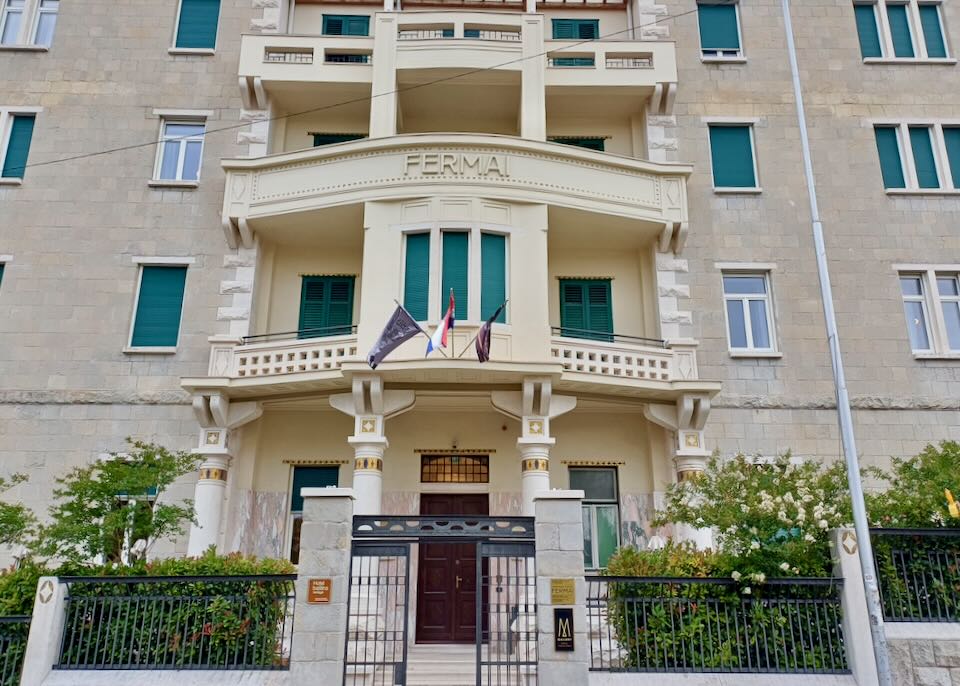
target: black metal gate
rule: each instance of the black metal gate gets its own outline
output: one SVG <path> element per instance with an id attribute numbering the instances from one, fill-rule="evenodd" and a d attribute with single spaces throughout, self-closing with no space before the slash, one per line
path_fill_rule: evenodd
<path id="1" fill-rule="evenodd" d="M 359 515 L 354 517 L 344 674 L 344 686 L 405 686 L 407 682 L 407 655 L 411 544 L 423 541 L 464 543 L 472 540 L 477 546 L 476 686 L 535 686 L 537 682 L 537 636 L 534 520 L 528 517 L 471 517 L 379 516 Z"/>
<path id="2" fill-rule="evenodd" d="M 477 557 L 477 573 L 478 577 L 476 630 L 478 638 L 476 648 L 476 686 L 535 686 L 537 682 L 537 622 L 535 548 L 534 543 L 504 543 L 480 542 Z"/>
<path id="3" fill-rule="evenodd" d="M 344 666 L 344 684 L 350 686 L 402 686 L 406 684 L 407 635 L 407 609 L 409 605 L 409 573 L 410 543 L 386 544 L 354 543 L 352 551 L 347 619 L 347 635 Z"/>

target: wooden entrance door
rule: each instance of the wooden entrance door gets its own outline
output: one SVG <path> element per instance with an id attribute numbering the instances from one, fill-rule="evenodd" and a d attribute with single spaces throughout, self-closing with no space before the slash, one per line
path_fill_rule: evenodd
<path id="1" fill-rule="evenodd" d="M 416 637 L 417 643 L 474 643 L 476 638 L 477 542 L 420 542 L 419 551 Z M 422 494 L 420 514 L 435 516 L 452 516 L 487 515 L 489 510 L 488 494 Z"/>

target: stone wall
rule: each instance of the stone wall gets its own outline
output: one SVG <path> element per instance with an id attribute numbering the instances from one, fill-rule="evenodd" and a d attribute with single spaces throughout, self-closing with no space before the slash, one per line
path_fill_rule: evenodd
<path id="1" fill-rule="evenodd" d="M 895 686 L 960 686 L 960 624 L 915 624 L 887 623 L 886 628 Z"/>

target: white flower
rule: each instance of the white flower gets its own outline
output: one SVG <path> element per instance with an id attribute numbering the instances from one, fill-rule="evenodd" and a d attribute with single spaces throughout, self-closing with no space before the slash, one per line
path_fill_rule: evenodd
<path id="1" fill-rule="evenodd" d="M 795 574 L 799 574 L 799 570 L 800 571 L 798 567 L 794 567 L 793 566 L 792 571 Z"/>
<path id="2" fill-rule="evenodd" d="M 811 543 L 816 541 L 815 537 L 811 534 L 808 533 L 804 535 L 804 539 L 806 542 L 810 542 Z"/>
<path id="3" fill-rule="evenodd" d="M 825 519 L 821 519 L 818 523 L 819 528 L 822 529 L 826 530 L 829 526 L 828 522 Z"/>
<path id="4" fill-rule="evenodd" d="M 731 578 L 735 581 L 739 581 L 742 575 L 737 571 L 733 571 L 731 574 Z"/>
<path id="5" fill-rule="evenodd" d="M 748 586 L 743 589 L 743 594 L 751 594 L 752 592 L 750 587 Z"/>
<path id="6" fill-rule="evenodd" d="M 758 583 L 764 583 L 766 579 L 765 573 L 755 573 L 751 574 L 751 578 Z"/>
<path id="7" fill-rule="evenodd" d="M 697 524 L 702 524 L 704 523 L 704 519 L 701 517 L 697 517 L 695 521 L 696 521 Z"/>
<path id="8" fill-rule="evenodd" d="M 790 568 L 790 567 L 789 563 L 785 562 L 784 562 L 779 565 L 779 566 L 781 570 L 787 572 Z"/>
<path id="9" fill-rule="evenodd" d="M 748 506 L 745 504 L 740 504 L 740 510 L 744 513 L 748 512 L 749 510 Z"/>
<path id="10" fill-rule="evenodd" d="M 755 527 L 751 526 L 749 529 L 749 533 L 750 533 L 753 535 L 757 535 L 758 533 L 758 529 Z"/>
<path id="11" fill-rule="evenodd" d="M 751 542 L 750 547 L 751 550 L 756 550 L 760 549 L 761 545 L 758 541 L 755 540 Z"/>
<path id="12" fill-rule="evenodd" d="M 943 514 L 938 511 L 934 512 L 930 519 L 931 522 L 938 525 L 942 525 L 944 521 Z"/>

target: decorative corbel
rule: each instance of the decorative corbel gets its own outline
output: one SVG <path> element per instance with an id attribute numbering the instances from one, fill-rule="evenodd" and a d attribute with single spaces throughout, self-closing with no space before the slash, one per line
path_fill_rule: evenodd
<path id="1" fill-rule="evenodd" d="M 683 222 L 676 222 L 668 221 L 665 224 L 658 237 L 658 251 L 662 253 L 672 252 L 675 255 L 679 256 L 682 252 L 685 245 L 688 232 L 687 224 Z"/>

